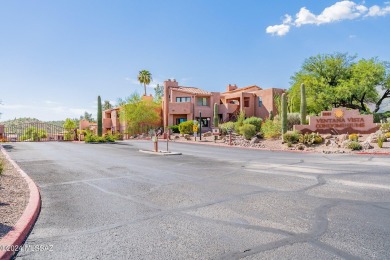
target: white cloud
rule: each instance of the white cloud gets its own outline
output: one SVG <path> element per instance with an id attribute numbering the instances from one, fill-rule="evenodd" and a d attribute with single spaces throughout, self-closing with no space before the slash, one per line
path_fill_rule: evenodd
<path id="1" fill-rule="evenodd" d="M 283 36 L 288 33 L 290 29 L 290 25 L 292 22 L 292 18 L 291 16 L 286 14 L 284 17 L 283 23 L 279 25 L 268 26 L 266 29 L 266 32 L 271 34 L 274 35 Z"/>
<path id="2" fill-rule="evenodd" d="M 369 8 L 368 12 L 366 16 L 372 16 L 370 17 L 377 16 L 384 16 L 390 13 L 390 6 L 388 1 L 386 6 L 382 8 L 376 5 L 373 6 Z"/>
<path id="3" fill-rule="evenodd" d="M 269 26 L 266 28 L 266 32 L 271 34 L 274 35 L 283 36 L 288 33 L 290 29 L 290 25 L 282 24 L 279 25 Z"/>
<path id="4" fill-rule="evenodd" d="M 302 7 L 296 15 L 294 22 L 290 15 L 286 14 L 282 24 L 278 25 L 268 26 L 265 31 L 273 35 L 283 36 L 288 33 L 292 26 L 299 27 L 310 24 L 318 25 L 336 22 L 346 20 L 352 20 L 357 19 L 362 17 L 375 16 L 384 16 L 390 13 L 390 2 L 384 2 L 384 8 L 376 5 L 369 7 L 365 6 L 363 1 L 363 4 L 358 4 L 352 1 L 340 1 L 330 6 L 325 8 L 321 13 L 317 15 L 313 13 L 308 9 L 306 7 Z"/>
<path id="5" fill-rule="evenodd" d="M 302 7 L 298 13 L 296 15 L 295 25 L 298 27 L 305 24 L 313 24 L 317 23 L 317 17 L 307 9 L 305 8 L 307 7 Z"/>

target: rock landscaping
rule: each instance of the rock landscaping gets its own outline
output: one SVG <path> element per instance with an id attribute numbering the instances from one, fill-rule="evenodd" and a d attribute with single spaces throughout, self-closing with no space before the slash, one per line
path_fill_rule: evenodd
<path id="1" fill-rule="evenodd" d="M 320 135 L 322 138 L 322 142 L 317 144 L 303 144 L 299 142 L 288 144 L 287 142 L 283 142 L 281 138 L 269 139 L 259 138 L 257 135 L 250 140 L 246 140 L 243 136 L 234 134 L 231 135 L 231 143 L 229 135 L 219 136 L 215 142 L 214 137 L 207 133 L 202 135 L 202 142 L 217 145 L 241 147 L 268 150 L 295 151 L 308 151 L 328 154 L 335 153 L 357 153 L 361 152 L 376 153 L 390 153 L 390 138 L 385 138 L 382 148 L 378 147 L 377 136 L 384 136 L 383 132 L 379 130 L 377 133 L 361 135 L 357 135 L 357 141 L 350 140 L 348 134 L 335 135 L 327 134 Z M 171 136 L 171 141 L 186 142 L 199 142 L 199 136 L 196 141 L 192 135 L 185 135 L 175 134 Z M 356 149 L 352 149 L 354 145 L 356 145 Z"/>
<path id="2" fill-rule="evenodd" d="M 29 191 L 28 186 L 25 180 L 13 166 L 6 159 L 0 151 L 0 163 L 4 165 L 2 173 L 0 173 L 0 239 L 6 235 L 12 228 L 20 218 L 28 202 L 29 196 Z"/>

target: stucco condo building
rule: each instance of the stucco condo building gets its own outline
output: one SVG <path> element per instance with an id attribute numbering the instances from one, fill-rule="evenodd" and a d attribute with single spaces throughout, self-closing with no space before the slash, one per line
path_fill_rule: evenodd
<path id="1" fill-rule="evenodd" d="M 219 122 L 227 122 L 235 119 L 240 111 L 245 111 L 245 117 L 257 116 L 265 119 L 269 117 L 271 111 L 276 111 L 276 105 L 274 99 L 275 95 L 280 95 L 286 90 L 275 88 L 263 89 L 255 85 L 239 88 L 235 85 L 228 85 L 225 92 L 210 92 L 199 88 L 180 86 L 176 80 L 168 80 L 164 82 L 164 96 L 162 105 L 164 126 L 175 125 L 188 120 L 199 120 L 200 112 L 202 117 L 202 125 L 206 128 L 210 128 L 213 121 L 214 109 L 214 104 L 218 103 L 218 112 Z"/>

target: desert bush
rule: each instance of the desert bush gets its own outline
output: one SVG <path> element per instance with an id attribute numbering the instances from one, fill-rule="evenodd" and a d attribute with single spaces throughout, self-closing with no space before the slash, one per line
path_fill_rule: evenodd
<path id="1" fill-rule="evenodd" d="M 354 141 L 358 141 L 358 139 L 359 135 L 357 134 L 350 134 L 348 137 L 349 140 Z"/>
<path id="2" fill-rule="evenodd" d="M 123 140 L 123 135 L 119 132 L 118 132 L 114 134 L 114 140 Z"/>
<path id="3" fill-rule="evenodd" d="M 251 124 L 245 124 L 241 127 L 240 128 L 240 133 L 242 133 L 242 135 L 243 135 L 245 139 L 250 140 L 256 133 L 256 126 L 255 126 Z"/>
<path id="4" fill-rule="evenodd" d="M 362 148 L 361 144 L 359 142 L 355 141 L 352 141 L 347 144 L 347 148 L 353 150 L 361 150 Z"/>
<path id="5" fill-rule="evenodd" d="M 250 124 L 255 126 L 256 127 L 256 131 L 259 132 L 261 128 L 262 120 L 261 118 L 257 117 L 250 117 L 246 119 L 243 122 L 244 126 L 246 124 Z"/>
<path id="6" fill-rule="evenodd" d="M 102 143 L 106 142 L 106 140 L 104 136 L 100 137 L 94 134 L 87 134 L 84 141 L 87 143 Z"/>
<path id="7" fill-rule="evenodd" d="M 4 167 L 4 163 L 3 160 L 0 160 L 0 175 L 3 173 L 4 169 L 5 165 Z"/>
<path id="8" fill-rule="evenodd" d="M 116 138 L 115 140 L 115 136 L 110 133 L 106 134 L 105 133 L 104 140 L 107 142 L 115 142 Z"/>
<path id="9" fill-rule="evenodd" d="M 275 118 L 274 120 L 270 120 L 268 119 L 262 124 L 261 129 L 262 133 L 264 134 L 264 138 L 268 139 L 271 138 L 279 138 L 281 135 L 281 125 L 280 121 Z"/>
<path id="10" fill-rule="evenodd" d="M 287 116 L 287 129 L 289 130 L 293 130 L 293 126 L 296 125 L 300 125 L 300 114 L 298 113 L 288 113 Z"/>
<path id="11" fill-rule="evenodd" d="M 236 122 L 234 124 L 234 131 L 239 134 L 241 134 L 240 131 L 241 126 L 243 126 L 245 118 L 245 112 L 243 111 L 242 110 L 239 114 L 239 115 Z"/>
<path id="12" fill-rule="evenodd" d="M 170 128 L 168 129 L 171 129 L 173 133 L 180 133 L 179 128 L 179 126 L 177 125 L 173 125 L 168 127 Z"/>
<path id="13" fill-rule="evenodd" d="M 383 135 L 379 135 L 377 139 L 378 143 L 378 147 L 381 148 L 383 147 L 383 144 L 386 139 L 387 138 Z"/>
<path id="14" fill-rule="evenodd" d="M 387 138 L 390 138 L 390 132 L 388 132 L 383 135 Z"/>
<path id="15" fill-rule="evenodd" d="M 385 133 L 390 132 L 390 122 L 388 123 L 383 123 L 381 126 L 380 130 Z"/>
<path id="16" fill-rule="evenodd" d="M 180 134 L 193 134 L 193 126 L 194 124 L 192 120 L 190 120 L 180 123 L 178 127 Z"/>
<path id="17" fill-rule="evenodd" d="M 297 131 L 290 131 L 286 132 L 283 136 L 283 138 L 284 142 L 291 143 L 289 144 L 297 143 L 299 140 L 301 134 Z"/>
<path id="18" fill-rule="evenodd" d="M 299 141 L 300 143 L 309 145 L 322 143 L 323 142 L 323 138 L 317 133 L 308 133 L 300 135 Z"/>
<path id="19" fill-rule="evenodd" d="M 233 130 L 234 128 L 234 122 L 225 122 L 227 123 L 220 124 L 219 127 L 221 130 L 221 134 L 223 135 L 227 135 L 229 130 Z"/>

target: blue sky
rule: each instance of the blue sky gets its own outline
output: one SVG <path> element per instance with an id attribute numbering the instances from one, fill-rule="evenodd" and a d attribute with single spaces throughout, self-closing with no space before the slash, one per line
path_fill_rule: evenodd
<path id="1" fill-rule="evenodd" d="M 230 0 L 102 1 L 95 0 L 75 1 L 68 0 L 43 1 L 0 1 L 0 92 L 2 120 L 18 117 L 36 117 L 42 120 L 56 120 L 79 117 L 85 110 L 96 115 L 96 101 L 99 94 L 103 100 L 115 101 L 137 91 L 142 94 L 143 88 L 136 81 L 137 73 L 144 68 L 153 74 L 154 84 L 160 83 L 169 78 L 175 78 L 181 85 L 197 87 L 212 91 L 223 91 L 229 83 L 242 87 L 253 84 L 266 88 L 272 87 L 289 88 L 290 77 L 299 69 L 305 59 L 313 55 L 338 52 L 357 54 L 359 58 L 377 57 L 381 60 L 390 61 L 390 3 L 383 1 L 287 1 Z M 153 93 L 153 85 L 148 88 L 148 93 Z"/>

